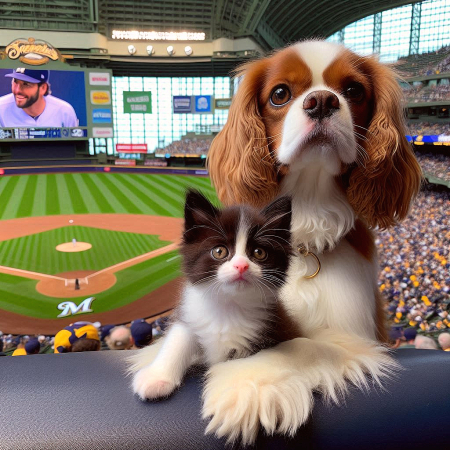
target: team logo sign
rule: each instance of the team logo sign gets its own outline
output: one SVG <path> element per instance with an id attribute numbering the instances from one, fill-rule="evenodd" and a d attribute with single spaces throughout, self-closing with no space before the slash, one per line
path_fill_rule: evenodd
<path id="1" fill-rule="evenodd" d="M 56 317 L 60 318 L 84 313 L 94 312 L 91 308 L 92 303 L 95 299 L 95 297 L 89 297 L 83 301 L 77 306 L 74 302 L 70 301 L 62 302 L 56 307 L 63 312 Z"/>
<path id="2" fill-rule="evenodd" d="M 30 37 L 28 40 L 23 39 L 19 39 L 12 42 L 6 47 L 5 52 L 8 57 L 13 60 L 19 59 L 22 62 L 32 65 L 42 65 L 47 63 L 51 60 L 57 61 L 55 60 L 65 61 L 65 57 L 55 48 L 45 41 L 35 39 Z"/>

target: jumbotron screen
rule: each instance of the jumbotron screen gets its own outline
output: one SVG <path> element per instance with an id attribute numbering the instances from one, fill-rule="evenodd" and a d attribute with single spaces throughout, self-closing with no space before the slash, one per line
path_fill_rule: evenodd
<path id="1" fill-rule="evenodd" d="M 113 133 L 111 94 L 111 75 L 109 71 L 80 69 L 70 70 L 58 70 L 41 66 L 24 65 L 19 62 L 12 68 L 0 68 L 0 141 L 45 140 L 60 140 L 87 139 L 93 137 L 112 137 Z"/>

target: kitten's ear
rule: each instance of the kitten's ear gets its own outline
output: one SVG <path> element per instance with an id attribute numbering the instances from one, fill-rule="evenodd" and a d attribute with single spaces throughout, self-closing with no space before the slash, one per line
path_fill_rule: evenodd
<path id="1" fill-rule="evenodd" d="M 283 196 L 277 198 L 265 207 L 260 213 L 265 216 L 270 227 L 274 229 L 290 231 L 291 224 L 292 208 L 292 202 L 291 197 L 287 196 Z"/>
<path id="2" fill-rule="evenodd" d="M 185 230 L 190 230 L 193 226 L 204 223 L 217 216 L 219 211 L 203 194 L 198 191 L 191 189 L 189 189 L 186 194 L 186 198 L 184 211 L 185 221 Z"/>

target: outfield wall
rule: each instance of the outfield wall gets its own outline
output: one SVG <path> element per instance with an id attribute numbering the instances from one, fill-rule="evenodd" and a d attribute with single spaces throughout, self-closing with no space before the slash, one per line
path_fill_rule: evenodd
<path id="1" fill-rule="evenodd" d="M 87 165 L 68 165 L 66 166 L 42 166 L 20 167 L 7 167 L 0 169 L 0 175 L 20 175 L 39 174 L 62 173 L 80 173 L 99 172 L 122 173 L 164 174 L 201 176 L 208 176 L 208 172 L 206 169 L 196 168 L 183 168 L 138 166 L 134 167 L 111 166 L 97 165 L 85 166 Z"/>

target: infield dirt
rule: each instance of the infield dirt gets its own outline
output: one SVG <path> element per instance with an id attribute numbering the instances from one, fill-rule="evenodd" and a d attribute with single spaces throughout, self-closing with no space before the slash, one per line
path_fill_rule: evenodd
<path id="1" fill-rule="evenodd" d="M 0 272 L 39 280 L 35 288 L 42 294 L 63 299 L 83 295 L 89 296 L 104 291 L 116 283 L 115 272 L 177 248 L 181 237 L 183 219 L 158 216 L 119 214 L 88 214 L 80 215 L 51 216 L 15 219 L 0 222 L 0 241 L 7 240 L 66 226 L 76 225 L 143 234 L 158 235 L 161 240 L 173 242 L 172 244 L 97 272 L 80 271 L 50 275 L 40 274 L 2 266 Z M 177 304 L 183 280 L 179 277 L 128 305 L 101 313 L 91 313 L 57 319 L 38 319 L 6 311 L 0 309 L 0 328 L 4 333 L 21 334 L 54 334 L 66 326 L 78 320 L 98 321 L 104 324 L 119 324 L 126 323 L 138 318 L 156 316 L 170 311 Z M 80 281 L 80 290 L 74 291 L 74 282 L 77 277 Z"/>

